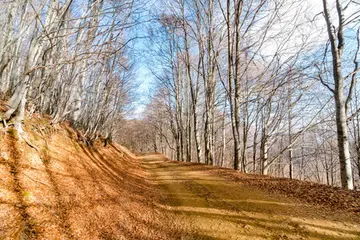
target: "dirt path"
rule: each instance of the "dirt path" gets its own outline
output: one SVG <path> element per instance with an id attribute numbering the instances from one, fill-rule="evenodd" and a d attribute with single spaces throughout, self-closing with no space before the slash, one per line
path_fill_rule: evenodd
<path id="1" fill-rule="evenodd" d="M 184 235 L 180 239 L 360 239 L 360 225 L 349 220 L 344 221 L 346 214 L 331 212 L 322 208 L 308 205 L 281 197 L 274 194 L 270 195 L 260 190 L 229 181 L 194 167 L 165 160 L 161 155 L 147 155 L 140 158 L 143 166 L 149 173 L 150 181 L 158 187 L 163 195 L 162 203 L 159 207 L 174 215 L 173 223 L 183 226 Z"/>

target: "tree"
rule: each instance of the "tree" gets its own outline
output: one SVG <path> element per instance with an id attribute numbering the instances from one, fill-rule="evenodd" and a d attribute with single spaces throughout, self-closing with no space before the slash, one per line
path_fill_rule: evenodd
<path id="1" fill-rule="evenodd" d="M 353 89 L 356 79 L 355 75 L 358 70 L 356 65 L 352 75 L 353 77 L 350 84 L 350 88 L 346 97 L 345 92 L 345 82 L 342 73 L 343 69 L 342 65 L 344 48 L 345 44 L 344 29 L 346 22 L 343 11 L 344 9 L 340 0 L 336 0 L 336 9 L 338 24 L 337 28 L 333 25 L 329 8 L 328 0 L 323 0 L 323 10 L 331 49 L 332 61 L 332 70 L 334 86 L 334 90 L 329 86 L 323 81 L 322 81 L 332 93 L 334 97 L 336 112 L 336 121 L 339 155 L 341 179 L 341 184 L 343 188 L 354 189 L 349 143 L 349 136 L 347 122 L 347 118 L 349 106 L 353 92 Z M 358 52 L 358 50 L 355 55 L 355 61 L 356 61 Z"/>

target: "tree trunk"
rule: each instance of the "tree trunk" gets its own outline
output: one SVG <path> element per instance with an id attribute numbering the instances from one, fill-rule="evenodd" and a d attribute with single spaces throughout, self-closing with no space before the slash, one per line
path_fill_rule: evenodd
<path id="1" fill-rule="evenodd" d="M 236 102 L 235 93 L 236 92 L 234 84 L 234 76 L 233 71 L 234 63 L 234 59 L 233 46 L 234 48 L 233 40 L 232 21 L 231 17 L 232 13 L 231 12 L 232 8 L 230 0 L 227 0 L 227 33 L 228 69 L 228 86 L 229 90 L 228 90 L 230 109 L 231 124 L 232 130 L 233 140 L 234 156 L 233 167 L 235 170 L 239 170 L 240 156 L 239 130 L 237 127 L 236 122 L 236 118 L 237 113 L 236 108 L 238 105 L 234 102 Z"/>
<path id="2" fill-rule="evenodd" d="M 343 28 L 345 23 L 343 17 L 342 8 L 340 0 L 336 0 L 336 4 L 339 23 L 339 27 L 336 31 L 335 28 L 332 24 L 329 10 L 327 4 L 327 0 L 323 0 L 323 6 L 329 39 L 330 39 L 333 67 L 333 76 L 335 87 L 333 91 L 336 111 L 336 121 L 339 155 L 341 179 L 341 186 L 344 188 L 353 189 L 353 183 L 351 162 L 349 146 L 347 119 L 347 115 L 344 92 L 344 80 L 342 76 L 342 57 L 344 45 L 344 35 Z"/>
<path id="3" fill-rule="evenodd" d="M 268 174 L 268 170 L 269 166 L 268 161 L 268 151 L 269 149 L 268 142 L 266 134 L 267 131 L 266 126 L 264 126 L 262 132 L 260 148 L 261 169 L 261 174 L 266 175 Z"/>
<path id="4" fill-rule="evenodd" d="M 235 4 L 235 31 L 235 59 L 234 92 L 234 118 L 235 124 L 236 138 L 233 140 L 238 142 L 236 144 L 235 154 L 234 169 L 238 169 L 239 165 L 240 156 L 240 79 L 240 62 L 241 48 L 240 44 L 241 38 L 240 36 L 241 32 L 240 26 L 241 28 L 240 20 L 241 16 L 242 0 L 237 0 Z"/>
<path id="5" fill-rule="evenodd" d="M 293 179 L 293 157 L 292 138 L 292 98 L 290 82 L 290 77 L 288 80 L 288 134 L 289 144 L 290 148 L 288 149 L 289 165 L 289 178 L 292 179 Z"/>

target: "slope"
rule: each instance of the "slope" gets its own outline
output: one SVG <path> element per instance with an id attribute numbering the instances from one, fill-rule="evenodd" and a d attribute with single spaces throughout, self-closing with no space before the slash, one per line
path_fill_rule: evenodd
<path id="1" fill-rule="evenodd" d="M 54 127 L 45 119 L 33 119 L 25 121 L 24 126 L 28 141 L 19 141 L 13 129 L 4 129 L 0 136 L 0 239 L 171 239 L 173 234 L 177 234 L 177 229 L 169 223 L 168 216 L 154 207 L 159 195 L 146 178 L 146 174 L 141 168 L 138 161 L 127 154 L 128 150 L 116 144 L 112 144 L 105 147 L 100 141 L 90 148 L 79 141 L 77 132 L 65 124 Z"/>

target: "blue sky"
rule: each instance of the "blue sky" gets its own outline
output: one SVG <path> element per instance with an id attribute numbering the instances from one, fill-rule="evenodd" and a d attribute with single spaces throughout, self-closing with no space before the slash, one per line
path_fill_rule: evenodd
<path id="1" fill-rule="evenodd" d="M 146 104 L 149 103 L 151 97 L 151 93 L 152 77 L 150 72 L 147 67 L 145 63 L 141 62 L 144 60 L 141 60 L 137 67 L 136 80 L 139 85 L 138 89 L 136 90 L 136 94 L 134 106 L 134 112 L 129 117 L 130 119 L 135 118 L 141 118 L 142 114 L 146 107 Z"/>
<path id="2" fill-rule="evenodd" d="M 137 87 L 135 95 L 135 101 L 133 104 L 134 109 L 132 113 L 127 116 L 130 119 L 136 119 L 141 118 L 146 106 L 150 102 L 151 96 L 151 88 L 154 84 L 153 77 L 148 67 L 147 59 L 150 55 L 146 54 L 147 51 L 146 43 L 148 40 L 148 33 L 147 29 L 149 20 L 151 19 L 151 15 L 146 6 L 141 13 L 135 17 L 138 19 L 136 20 L 142 22 L 133 29 L 131 34 L 138 37 L 132 44 L 132 46 L 134 53 L 135 69 L 135 79 Z"/>

